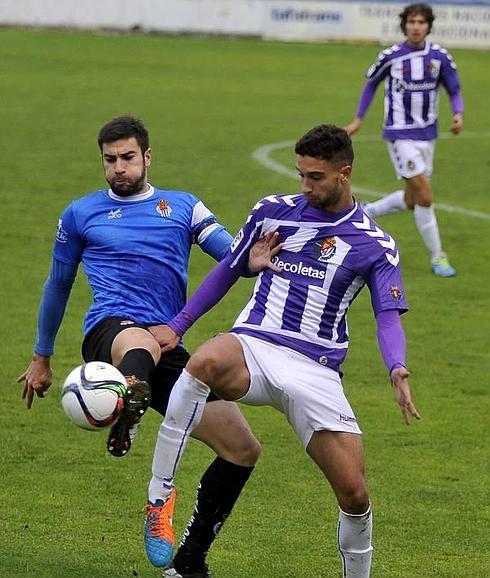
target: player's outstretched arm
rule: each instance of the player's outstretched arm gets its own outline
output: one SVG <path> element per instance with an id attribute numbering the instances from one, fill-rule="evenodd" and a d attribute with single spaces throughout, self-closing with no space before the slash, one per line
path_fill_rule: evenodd
<path id="1" fill-rule="evenodd" d="M 418 419 L 422 419 L 411 398 L 410 387 L 408 381 L 409 371 L 404 367 L 397 367 L 392 370 L 390 375 L 395 398 L 401 409 L 402 415 L 406 424 L 409 425 L 412 417 Z"/>
<path id="2" fill-rule="evenodd" d="M 351 136 L 358 131 L 359 131 L 362 125 L 362 119 L 358 117 L 355 117 L 346 127 L 345 125 L 345 130 L 349 136 Z"/>
<path id="3" fill-rule="evenodd" d="M 50 365 L 50 357 L 41 355 L 35 353 L 31 362 L 27 369 L 17 378 L 17 383 L 23 383 L 22 399 L 26 400 L 27 409 L 31 408 L 35 394 L 42 399 L 45 395 L 52 382 L 52 371 Z"/>

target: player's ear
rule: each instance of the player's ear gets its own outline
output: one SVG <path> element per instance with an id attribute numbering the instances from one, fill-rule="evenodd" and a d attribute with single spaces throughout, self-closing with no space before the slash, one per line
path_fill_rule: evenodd
<path id="1" fill-rule="evenodd" d="M 350 165 L 345 165 L 340 169 L 339 173 L 340 181 L 342 184 L 346 184 L 348 181 L 351 175 L 352 170 L 352 166 Z"/>
<path id="2" fill-rule="evenodd" d="M 148 148 L 144 153 L 144 163 L 146 168 L 150 167 L 152 156 L 151 148 Z"/>

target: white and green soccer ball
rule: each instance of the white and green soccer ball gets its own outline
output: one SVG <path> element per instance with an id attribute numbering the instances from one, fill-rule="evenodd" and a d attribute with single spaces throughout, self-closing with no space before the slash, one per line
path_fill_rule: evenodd
<path id="1" fill-rule="evenodd" d="M 117 419 L 124 404 L 124 395 L 127 387 L 125 378 L 117 368 L 106 362 L 93 361 L 79 366 L 72 370 L 66 378 L 63 385 L 61 401 L 63 409 L 72 422 L 83 429 L 92 430 L 98 430 L 112 425 Z"/>

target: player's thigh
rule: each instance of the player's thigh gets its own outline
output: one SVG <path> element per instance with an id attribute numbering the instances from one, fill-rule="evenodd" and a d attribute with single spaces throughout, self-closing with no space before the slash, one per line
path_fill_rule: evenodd
<path id="1" fill-rule="evenodd" d="M 341 508 L 346 511 L 353 513 L 361 513 L 365 511 L 368 505 L 368 493 L 364 470 L 364 455 L 361 435 L 352 433 L 329 431 L 315 431 L 307 447 L 307 452 L 312 458 L 326 477 L 332 487 Z"/>
<path id="2" fill-rule="evenodd" d="M 129 327 L 120 332 L 113 340 L 111 348 L 111 355 L 114 365 L 118 365 L 128 351 L 135 349 L 146 349 L 152 356 L 156 365 L 161 357 L 161 350 L 159 344 L 148 330 L 140 327 Z"/>
<path id="3" fill-rule="evenodd" d="M 193 432 L 192 436 L 209 446 L 219 456 L 238 465 L 252 467 L 256 462 L 260 453 L 260 444 L 253 434 L 249 425 L 235 403 L 223 400 L 209 401 L 205 407 L 202 419 L 199 425 Z"/>
<path id="4" fill-rule="evenodd" d="M 248 389 L 250 379 L 241 344 L 235 337 L 229 334 L 221 334 L 209 340 L 199 347 L 192 355 L 186 367 L 187 371 L 195 377 L 208 385 L 220 397 L 227 400 L 234 400 L 244 395 Z"/>
<path id="5" fill-rule="evenodd" d="M 146 325 L 137 323 L 124 317 L 107 317 L 100 322 L 94 327 L 90 331 L 85 337 L 82 346 L 82 355 L 85 361 L 104 361 L 117 366 L 126 352 L 131 349 L 140 348 L 148 349 L 152 353 L 153 357 L 157 356 L 156 363 L 160 357 L 160 353 L 158 344 L 147 329 Z"/>

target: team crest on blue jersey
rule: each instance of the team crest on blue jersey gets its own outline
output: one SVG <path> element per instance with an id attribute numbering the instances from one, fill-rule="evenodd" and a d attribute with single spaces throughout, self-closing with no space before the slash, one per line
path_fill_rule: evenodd
<path id="1" fill-rule="evenodd" d="M 320 253 L 317 261 L 323 262 L 327 262 L 335 255 L 337 250 L 335 237 L 327 237 L 320 243 L 316 243 L 319 248 L 320 246 Z"/>
<path id="2" fill-rule="evenodd" d="M 394 285 L 390 288 L 390 294 L 392 298 L 396 301 L 399 301 L 402 297 L 402 293 L 398 286 Z"/>
<path id="3" fill-rule="evenodd" d="M 163 217 L 169 217 L 172 212 L 172 210 L 168 202 L 169 201 L 167 201 L 163 199 L 159 199 L 156 206 L 156 211 Z"/>

